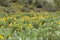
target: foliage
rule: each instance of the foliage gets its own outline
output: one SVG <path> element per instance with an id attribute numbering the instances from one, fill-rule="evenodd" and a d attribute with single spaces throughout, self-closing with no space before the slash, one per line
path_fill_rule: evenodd
<path id="1" fill-rule="evenodd" d="M 54 3 L 55 2 L 51 0 L 50 2 L 45 0 L 0 0 L 0 4 L 7 7 L 10 7 L 9 3 L 14 2 L 12 3 L 16 2 L 17 4 L 17 2 L 22 5 L 25 7 L 23 8 L 28 8 L 28 10 L 30 5 L 31 5 L 33 9 L 34 8 L 42 8 L 46 10 L 51 11 L 52 10 L 53 12 L 52 8 L 53 9 L 55 10 Z"/>
<path id="2" fill-rule="evenodd" d="M 55 3 L 57 11 L 58 10 L 60 10 L 60 0 L 56 0 Z"/>
<path id="3" fill-rule="evenodd" d="M 3 4 L 4 2 L 9 3 L 10 7 L 8 7 L 0 6 L 0 40 L 60 40 L 60 12 L 49 12 L 41 11 L 37 12 L 38 10 L 37 9 L 41 10 L 38 8 L 36 8 L 37 6 L 38 3 L 41 7 L 42 5 L 44 9 L 48 9 L 49 10 L 48 8 L 52 8 L 51 9 L 55 6 L 45 1 L 42 1 L 42 2 L 38 0 L 34 0 L 31 4 L 28 2 L 33 0 L 29 0 L 21 1 L 23 0 L 19 1 L 21 0 L 15 1 L 14 2 L 10 0 L 11 1 L 7 0 L 9 1 L 4 1 Z M 1 4 L 2 2 L 3 1 L 0 2 Z M 38 2 L 37 3 L 37 4 L 34 3 Z M 31 9 L 32 10 L 29 9 L 30 7 Z M 35 8 L 34 10 L 32 8 Z M 36 12 L 35 9 L 37 10 Z M 26 12 L 27 11 L 29 12 Z"/>
<path id="4" fill-rule="evenodd" d="M 26 12 L 28 13 L 23 12 L 17 13 L 12 15 L 2 14 L 2 16 L 0 12 L 1 17 L 0 15 L 0 39 L 7 40 L 59 40 L 60 38 L 60 18 L 59 20 L 60 16 L 60 12 L 54 12 L 56 13 L 52 12 L 54 13 L 44 12 L 39 12 L 37 13 L 32 11 L 30 12 Z M 4 16 L 3 17 L 3 15 L 4 15 Z"/>

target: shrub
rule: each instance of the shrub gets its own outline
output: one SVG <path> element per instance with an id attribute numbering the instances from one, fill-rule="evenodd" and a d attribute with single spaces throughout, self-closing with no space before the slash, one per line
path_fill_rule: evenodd
<path id="1" fill-rule="evenodd" d="M 56 10 L 60 10 L 60 0 L 55 0 Z"/>
<path id="2" fill-rule="evenodd" d="M 9 6 L 8 3 L 9 2 L 11 1 L 9 0 L 0 0 L 0 5 L 3 6 L 8 7 Z"/>

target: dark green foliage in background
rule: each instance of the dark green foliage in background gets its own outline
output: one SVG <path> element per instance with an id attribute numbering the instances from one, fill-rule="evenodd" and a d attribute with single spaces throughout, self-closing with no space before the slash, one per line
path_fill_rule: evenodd
<path id="1" fill-rule="evenodd" d="M 60 10 L 60 0 L 55 0 L 56 9 L 59 10 Z"/>
<path id="2" fill-rule="evenodd" d="M 9 6 L 9 3 L 13 2 L 14 3 L 14 2 L 18 2 L 19 4 L 24 5 L 24 7 L 26 7 L 26 8 L 29 7 L 30 5 L 32 5 L 34 9 L 36 7 L 36 8 L 42 8 L 48 11 L 54 11 L 54 10 L 59 10 L 60 7 L 59 3 L 60 4 L 60 0 L 49 0 L 49 1 L 48 0 L 0 0 L 0 5 L 2 5 L 8 7 Z M 34 7 L 34 6 L 36 6 Z"/>

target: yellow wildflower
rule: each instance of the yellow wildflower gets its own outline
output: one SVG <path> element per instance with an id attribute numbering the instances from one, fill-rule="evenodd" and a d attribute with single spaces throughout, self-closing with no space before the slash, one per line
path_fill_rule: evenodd
<path id="1" fill-rule="evenodd" d="M 14 21 L 14 24 L 16 24 L 16 21 Z"/>
<path id="2" fill-rule="evenodd" d="M 2 20 L 3 20 L 4 22 L 8 19 L 4 17 Z"/>
<path id="3" fill-rule="evenodd" d="M 0 28 L 3 28 L 5 26 L 0 26 Z"/>
<path id="4" fill-rule="evenodd" d="M 16 21 L 16 18 L 14 18 L 14 21 Z"/>
<path id="5" fill-rule="evenodd" d="M 0 34 L 0 39 L 4 39 L 5 38 L 1 35 Z"/>
<path id="6" fill-rule="evenodd" d="M 24 17 L 21 17 L 20 21 L 24 21 Z"/>
<path id="7" fill-rule="evenodd" d="M 19 26 L 18 28 L 20 29 L 22 27 Z"/>
<path id="8" fill-rule="evenodd" d="M 30 23 L 29 26 L 32 26 Z"/>
<path id="9" fill-rule="evenodd" d="M 28 16 L 27 20 L 30 21 L 30 18 Z"/>
<path id="10" fill-rule="evenodd" d="M 31 28 L 33 26 L 30 24 L 28 24 L 27 28 Z"/>
<path id="11" fill-rule="evenodd" d="M 7 37 L 10 39 L 13 37 L 9 36 Z"/>
<path id="12" fill-rule="evenodd" d="M 42 19 L 45 19 L 45 16 L 41 16 Z"/>
<path id="13" fill-rule="evenodd" d="M 19 25 L 17 30 L 18 32 L 21 28 Z"/>
<path id="14" fill-rule="evenodd" d="M 40 26 L 42 26 L 42 23 L 40 23 Z"/>
<path id="15" fill-rule="evenodd" d="M 60 24 L 60 22 L 56 23 L 59 24 Z"/>
<path id="16" fill-rule="evenodd" d="M 10 28 L 13 24 L 11 23 L 9 24 Z"/>

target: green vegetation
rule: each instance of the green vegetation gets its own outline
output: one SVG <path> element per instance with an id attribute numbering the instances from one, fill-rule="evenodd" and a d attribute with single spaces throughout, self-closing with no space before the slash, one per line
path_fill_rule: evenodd
<path id="1" fill-rule="evenodd" d="M 60 40 L 60 9 L 59 8 L 60 6 L 59 3 L 60 5 L 59 0 L 53 1 L 48 1 L 44 0 L 46 1 L 42 0 L 0 0 L 0 40 Z"/>
<path id="2" fill-rule="evenodd" d="M 0 39 L 9 40 L 18 40 L 19 39 L 20 40 L 20 38 L 23 40 L 60 40 L 60 18 L 59 20 L 60 16 L 60 12 L 52 12 L 54 13 L 48 12 L 39 12 L 37 13 L 32 11 L 30 12 L 24 13 L 26 12 L 21 12 L 16 14 L 10 15 L 4 14 L 0 14 Z"/>
<path id="3" fill-rule="evenodd" d="M 60 0 L 56 0 L 55 3 L 57 11 L 58 10 L 60 10 Z"/>
<path id="4" fill-rule="evenodd" d="M 60 5 L 59 5 L 60 3 L 59 0 L 49 0 L 47 1 L 47 0 L 0 0 L 0 5 L 5 6 L 5 7 L 10 7 L 11 6 L 10 3 L 14 2 L 13 3 L 19 3 L 20 5 L 23 5 L 25 7 L 25 10 L 26 8 L 29 9 L 29 6 L 33 6 L 32 8 L 41 8 L 48 11 L 55 11 L 60 9 Z M 27 8 L 28 7 L 28 8 Z"/>

